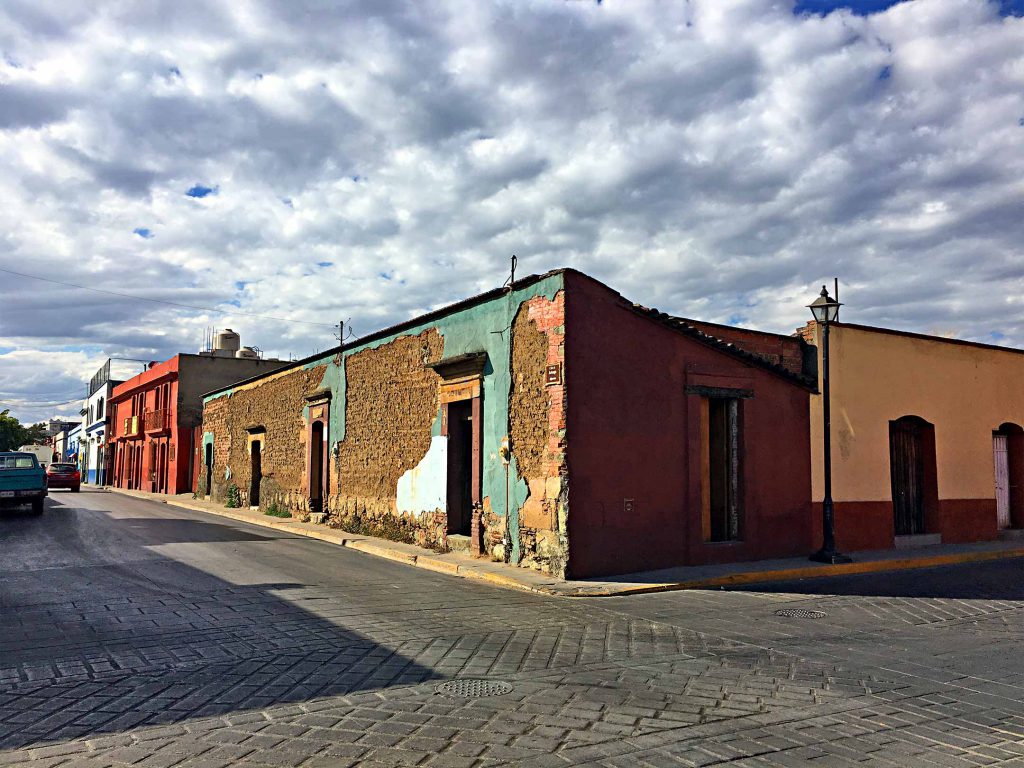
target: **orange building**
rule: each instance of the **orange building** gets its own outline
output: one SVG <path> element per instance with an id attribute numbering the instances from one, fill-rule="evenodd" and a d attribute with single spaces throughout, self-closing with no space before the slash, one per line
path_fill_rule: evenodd
<path id="1" fill-rule="evenodd" d="M 1013 536 L 1012 530 L 1024 526 L 1024 419 L 1024 350 L 837 322 L 830 329 L 833 480 L 837 545 L 842 552 L 938 542 L 969 542 Z M 811 397 L 812 497 L 817 507 L 815 540 L 820 540 L 820 508 L 823 495 L 822 410 L 821 395 Z M 821 351 L 821 327 L 811 323 L 800 333 Z"/>

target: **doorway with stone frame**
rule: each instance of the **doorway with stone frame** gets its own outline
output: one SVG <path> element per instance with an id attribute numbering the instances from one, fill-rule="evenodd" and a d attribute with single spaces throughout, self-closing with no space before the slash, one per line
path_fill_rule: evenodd
<path id="1" fill-rule="evenodd" d="M 440 396 L 442 411 L 442 436 L 448 437 L 446 489 L 447 529 L 450 545 L 457 545 L 452 537 L 473 537 L 474 511 L 478 514 L 482 504 L 482 456 L 483 434 L 482 379 L 487 360 L 486 352 L 468 354 L 429 364 L 441 377 Z M 470 540 L 469 549 L 477 555 L 480 550 L 480 541 Z"/>

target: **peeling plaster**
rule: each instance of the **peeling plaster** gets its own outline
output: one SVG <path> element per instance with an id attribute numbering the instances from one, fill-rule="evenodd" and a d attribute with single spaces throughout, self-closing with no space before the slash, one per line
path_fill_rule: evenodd
<path id="1" fill-rule="evenodd" d="M 424 512 L 447 511 L 447 476 L 448 438 L 443 436 L 433 436 L 427 453 L 417 466 L 407 471 L 399 478 L 396 492 L 398 513 L 409 512 L 418 515 Z"/>
<path id="2" fill-rule="evenodd" d="M 508 524 L 513 543 L 512 560 L 520 560 L 518 511 L 529 495 L 529 486 L 518 475 L 519 471 L 513 455 L 506 495 L 506 470 L 498 455 L 501 438 L 507 435 L 509 427 L 509 398 L 512 385 L 510 353 L 511 328 L 516 314 L 523 303 L 541 295 L 552 302 L 565 286 L 564 274 L 556 273 L 497 298 L 457 310 L 446 316 L 434 318 L 391 335 L 324 355 L 305 364 L 304 369 L 327 366 L 319 387 L 332 390 L 329 424 L 332 456 L 346 434 L 345 415 L 346 391 L 345 358 L 367 349 L 379 348 L 401 337 L 415 336 L 433 327 L 443 339 L 445 358 L 471 353 L 486 352 L 488 360 L 483 379 L 483 467 L 481 496 L 490 498 L 493 511 L 500 517 L 507 515 L 506 496 L 512 511 Z M 441 421 L 439 413 L 431 428 L 433 438 L 440 437 Z M 205 402 L 233 394 L 237 387 L 206 398 Z"/>

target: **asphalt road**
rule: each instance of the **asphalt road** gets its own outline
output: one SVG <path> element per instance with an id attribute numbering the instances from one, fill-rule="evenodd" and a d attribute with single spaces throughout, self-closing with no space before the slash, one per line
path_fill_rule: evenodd
<path id="1" fill-rule="evenodd" d="M 745 590 L 694 591 L 602 599 L 565 599 L 516 592 L 413 568 L 329 544 L 149 501 L 86 490 L 79 494 L 53 492 L 42 518 L 8 512 L 0 516 L 0 765 L 165 766 L 399 766 L 582 765 L 877 766 L 1024 765 L 1024 561 L 771 585 Z M 438 690 L 438 685 L 473 679 L 489 681 L 463 690 Z"/>

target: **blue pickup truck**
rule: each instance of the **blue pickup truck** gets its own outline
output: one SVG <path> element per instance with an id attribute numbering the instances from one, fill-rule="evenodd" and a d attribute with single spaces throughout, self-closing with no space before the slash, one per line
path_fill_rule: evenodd
<path id="1" fill-rule="evenodd" d="M 0 452 L 0 508 L 11 506 L 30 504 L 34 515 L 43 513 L 44 499 L 48 493 L 46 473 L 34 454 L 23 452 Z"/>

